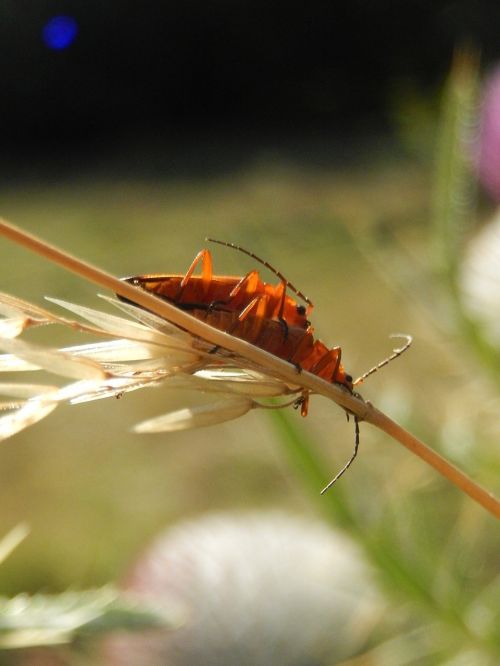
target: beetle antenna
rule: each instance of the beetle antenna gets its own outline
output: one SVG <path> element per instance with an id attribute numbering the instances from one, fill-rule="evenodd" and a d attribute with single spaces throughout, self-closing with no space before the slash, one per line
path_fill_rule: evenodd
<path id="1" fill-rule="evenodd" d="M 412 342 L 412 336 L 405 334 L 394 334 L 389 337 L 394 338 L 401 338 L 406 340 L 406 342 L 402 347 L 394 349 L 392 354 L 386 358 L 376 365 L 371 368 L 353 382 L 353 387 L 361 383 L 369 376 L 373 374 L 393 360 L 400 356 L 411 346 Z"/>
<path id="2" fill-rule="evenodd" d="M 311 307 L 313 307 L 312 301 L 293 285 L 290 281 L 285 278 L 283 274 L 266 261 L 243 247 L 226 241 L 222 241 L 207 237 L 205 240 L 231 248 L 239 251 L 254 259 L 271 271 L 292 291 Z"/>
<path id="3" fill-rule="evenodd" d="M 342 468 L 328 484 L 321 491 L 321 495 L 328 491 L 347 470 L 350 467 L 357 455 L 360 439 L 359 422 L 359 418 L 354 414 L 355 432 L 355 440 L 354 449 L 350 459 L 347 462 Z"/>

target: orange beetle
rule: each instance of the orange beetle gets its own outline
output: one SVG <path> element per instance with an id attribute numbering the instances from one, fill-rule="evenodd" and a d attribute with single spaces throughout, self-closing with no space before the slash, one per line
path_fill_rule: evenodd
<path id="1" fill-rule="evenodd" d="M 328 349 L 322 341 L 314 339 L 312 327 L 307 318 L 313 307 L 312 302 L 291 284 L 280 272 L 254 254 L 239 246 L 222 241 L 206 239 L 240 251 L 252 257 L 277 275 L 280 281 L 276 286 L 262 281 L 257 270 L 253 270 L 242 277 L 213 275 L 211 253 L 206 248 L 199 252 L 184 275 L 144 275 L 129 277 L 124 280 L 164 299 L 217 329 L 227 332 L 295 365 L 299 371 L 306 370 L 332 383 L 338 383 L 352 393 L 354 385 L 360 383 L 369 375 L 398 356 L 410 346 L 411 339 L 408 335 L 407 344 L 354 381 L 351 375 L 347 374 L 341 362 L 341 350 L 339 346 Z M 330 488 L 352 463 L 357 454 L 359 443 L 359 428 L 358 417 L 354 415 L 355 429 L 355 444 L 352 456 L 322 492 Z M 306 417 L 308 406 L 308 393 L 306 390 L 296 404 L 301 406 L 301 414 Z M 301 306 L 285 292 L 288 287 L 307 304 Z M 201 262 L 201 276 L 193 275 L 194 271 Z"/>
<path id="2" fill-rule="evenodd" d="M 339 346 L 329 350 L 321 340 L 314 340 L 313 331 L 307 317 L 313 307 L 312 302 L 292 285 L 285 277 L 268 263 L 239 246 L 220 241 L 212 241 L 240 250 L 263 264 L 281 279 L 277 286 L 263 282 L 257 270 L 252 270 L 243 277 L 213 275 L 211 253 L 206 249 L 201 250 L 194 259 L 185 275 L 146 275 L 123 278 L 128 282 L 164 299 L 210 325 L 247 341 L 328 381 L 342 384 L 352 392 L 352 377 L 346 373 L 341 363 L 341 350 Z M 307 303 L 307 307 L 300 305 L 286 293 L 287 286 Z M 198 276 L 193 275 L 197 263 L 201 263 L 202 275 Z M 307 401 L 303 400 L 302 413 L 307 414 Z"/>
<path id="3" fill-rule="evenodd" d="M 275 319 L 281 322 L 284 329 L 289 326 L 309 327 L 307 318 L 313 307 L 312 302 L 298 290 L 278 271 L 269 264 L 250 252 L 238 246 L 225 242 L 208 239 L 213 242 L 237 249 L 260 262 L 279 277 L 280 282 L 274 285 L 263 282 L 257 270 L 249 271 L 244 277 L 213 275 L 211 252 L 207 249 L 202 249 L 197 255 L 184 275 L 153 274 L 129 277 L 124 280 L 160 297 L 186 311 L 205 313 L 216 311 L 222 311 L 243 313 L 246 309 L 255 310 L 254 315 L 266 319 Z M 287 287 L 295 292 L 307 305 L 300 305 L 286 293 Z M 201 264 L 201 275 L 197 276 L 193 274 L 198 264 Z"/>
<path id="4" fill-rule="evenodd" d="M 192 308 L 189 313 L 210 325 L 242 339 L 266 351 L 295 365 L 299 371 L 306 370 L 330 382 L 342 384 L 351 392 L 353 388 L 352 377 L 346 373 L 341 361 L 341 347 L 335 347 L 329 350 L 322 341 L 314 339 L 312 327 L 288 326 L 284 329 L 279 320 L 265 318 L 258 314 L 250 314 L 248 308 L 238 315 L 232 312 L 214 309 L 210 311 L 204 309 Z"/>

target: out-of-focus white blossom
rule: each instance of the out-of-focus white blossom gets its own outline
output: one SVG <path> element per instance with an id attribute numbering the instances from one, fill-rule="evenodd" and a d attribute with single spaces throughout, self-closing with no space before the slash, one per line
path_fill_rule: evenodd
<path id="1" fill-rule="evenodd" d="M 43 383 L 0 382 L 0 394 L 8 397 L 0 406 L 4 413 L 0 418 L 0 439 L 4 439 L 47 416 L 59 403 L 68 402 L 72 404 L 121 395 L 126 392 L 163 384 L 175 390 L 189 389 L 212 395 L 205 405 L 193 407 L 187 406 L 181 410 L 153 418 L 135 427 L 138 432 L 163 432 L 215 424 L 241 416 L 253 408 L 261 406 L 260 399 L 283 396 L 300 396 L 300 389 L 296 386 L 290 386 L 253 368 L 246 362 L 222 350 L 212 354 L 212 346 L 153 314 L 131 304 L 105 297 L 106 301 L 119 308 L 135 321 L 71 303 L 53 299 L 49 300 L 79 316 L 87 323 L 63 318 L 30 303 L 4 294 L 0 294 L 0 349 L 7 353 L 0 356 L 0 372 L 9 373 L 44 370 L 52 374 L 76 380 L 62 386 Z M 17 339 L 26 329 L 55 324 L 107 338 L 103 341 L 58 349 L 54 349 Z"/>
<path id="2" fill-rule="evenodd" d="M 106 641 L 105 652 L 109 666 L 217 666 L 226 665 L 251 666 L 316 666 L 335 663 L 355 654 L 362 649 L 381 615 L 383 604 L 370 576 L 370 572 L 356 546 L 343 535 L 314 520 L 293 517 L 274 512 L 265 514 L 216 514 L 171 528 L 147 550 L 134 567 L 125 586 L 127 592 L 142 601 L 158 606 L 176 604 L 185 606 L 187 617 L 185 625 L 176 631 L 158 631 L 118 636 Z"/>
<path id="3" fill-rule="evenodd" d="M 461 269 L 461 289 L 465 308 L 471 317 L 480 325 L 485 336 L 495 346 L 500 346 L 500 209 L 493 218 L 470 242 Z"/>

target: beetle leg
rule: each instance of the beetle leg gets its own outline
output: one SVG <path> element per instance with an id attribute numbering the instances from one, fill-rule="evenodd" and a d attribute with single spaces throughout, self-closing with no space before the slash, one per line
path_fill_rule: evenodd
<path id="1" fill-rule="evenodd" d="M 229 302 L 234 299 L 239 295 L 242 290 L 245 290 L 247 297 L 256 296 L 257 288 L 261 282 L 259 274 L 257 270 L 253 270 L 248 272 L 245 276 L 240 279 L 238 283 L 234 286 L 229 295 Z"/>
<path id="2" fill-rule="evenodd" d="M 267 305 L 267 296 L 263 295 L 259 295 L 252 299 L 248 305 L 240 312 L 236 321 L 225 332 L 229 334 L 233 334 L 237 328 L 249 315 L 252 311 L 256 309 L 254 316 L 253 328 L 247 333 L 253 340 L 257 339 L 264 321 L 265 312 Z M 218 345 L 211 349 L 209 353 L 216 353 L 221 346 Z"/>
<path id="3" fill-rule="evenodd" d="M 311 343 L 310 336 L 307 335 L 307 333 L 312 333 L 312 329 L 308 329 L 298 344 L 295 350 L 292 354 L 287 360 L 296 367 L 297 371 L 299 374 L 302 372 L 303 368 L 302 362 L 306 360 L 310 352 L 311 348 Z"/>
<path id="4" fill-rule="evenodd" d="M 300 397 L 295 401 L 293 405 L 294 409 L 301 408 L 301 416 L 303 417 L 307 416 L 308 411 L 309 395 L 308 391 L 304 391 Z"/>
<path id="5" fill-rule="evenodd" d="M 279 305 L 276 315 L 274 307 L 269 313 L 267 307 L 269 303 L 269 299 L 267 296 L 265 301 L 266 305 L 266 309 L 262 312 L 262 316 L 267 317 L 276 316 L 283 331 L 283 340 L 286 341 L 288 337 L 288 324 L 283 316 L 286 297 L 286 281 L 281 281 L 274 291 L 273 298 L 279 300 Z M 260 282 L 260 277 L 258 272 L 253 270 L 243 277 L 233 289 L 230 294 L 230 299 L 235 298 L 245 286 L 247 297 L 252 295 L 259 296 L 256 292 Z"/>
<path id="6" fill-rule="evenodd" d="M 279 305 L 278 310 L 276 316 L 282 328 L 283 332 L 283 341 L 285 342 L 288 337 L 288 333 L 289 329 L 288 324 L 283 315 L 286 297 L 286 288 L 287 284 L 284 280 L 278 285 L 276 286 L 274 294 L 275 298 L 279 298 Z"/>
<path id="7" fill-rule="evenodd" d="M 335 361 L 335 365 L 334 370 L 332 374 L 332 383 L 335 379 L 340 366 L 341 358 L 341 348 L 337 346 L 328 351 L 313 367 L 310 371 L 314 374 L 318 374 L 322 369 L 332 361 Z"/>
<path id="8" fill-rule="evenodd" d="M 213 274 L 211 252 L 207 249 L 201 249 L 198 253 L 188 269 L 181 282 L 180 283 L 175 299 L 176 302 L 180 301 L 183 292 L 193 274 L 196 267 L 201 261 L 202 275 L 202 280 L 203 290 L 206 295 L 211 282 Z"/>
<path id="9" fill-rule="evenodd" d="M 303 395 L 303 399 L 301 405 L 301 415 L 302 417 L 306 417 L 308 413 L 309 398 L 309 394 L 308 393 L 304 393 Z"/>
<path id="10" fill-rule="evenodd" d="M 284 341 L 285 343 L 288 338 L 289 327 L 286 321 L 283 317 L 279 317 L 278 320 L 283 332 L 283 343 Z"/>
<path id="11" fill-rule="evenodd" d="M 282 327 L 283 331 L 283 340 L 286 341 L 288 337 L 288 325 L 283 315 L 286 297 L 286 292 L 287 282 L 283 280 L 275 289 L 275 297 L 279 297 L 279 306 L 278 311 L 276 316 Z"/>
<path id="12" fill-rule="evenodd" d="M 248 305 L 242 310 L 238 316 L 238 320 L 235 324 L 235 326 L 239 323 L 245 320 L 253 310 L 257 310 L 254 314 L 254 318 L 259 324 L 257 328 L 259 330 L 264 320 L 266 308 L 268 300 L 267 296 L 263 295 L 259 295 L 252 299 Z"/>
<path id="13" fill-rule="evenodd" d="M 295 404 L 295 408 L 298 408 L 300 405 L 301 411 L 301 415 L 302 417 L 306 417 L 308 413 L 309 397 L 309 393 L 305 391 L 304 391 L 301 397 L 297 400 Z"/>

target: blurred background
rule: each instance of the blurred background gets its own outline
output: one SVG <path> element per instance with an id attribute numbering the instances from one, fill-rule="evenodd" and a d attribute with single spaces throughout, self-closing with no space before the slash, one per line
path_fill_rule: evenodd
<path id="1" fill-rule="evenodd" d="M 495 194 L 478 183 L 474 169 L 475 141 L 480 133 L 481 87 L 500 57 L 499 2 L 273 2 L 121 2 L 4 0 L 0 5 L 1 215 L 117 275 L 185 271 L 208 235 L 241 244 L 275 265 L 316 304 L 312 317 L 317 335 L 329 345 L 341 345 L 346 369 L 356 377 L 391 352 L 390 334 L 401 331 L 415 336 L 411 351 L 366 382 L 362 394 L 491 489 L 498 485 L 498 346 L 473 329 L 456 287 L 469 240 L 495 216 Z M 492 590 L 498 590 L 498 537 L 487 514 L 385 436 L 362 426 L 360 459 L 327 498 L 319 499 L 293 453 L 293 437 L 325 464 L 325 476 L 333 475 L 350 456 L 354 429 L 340 409 L 320 398 L 313 399 L 307 421 L 293 410 L 285 424 L 260 411 L 233 422 L 196 431 L 145 437 L 129 432 L 134 423 L 183 404 L 183 395 L 148 389 L 116 400 L 60 408 L 45 421 L 3 443 L 0 449 L 0 528 L 2 535 L 22 520 L 30 524 L 31 535 L 0 568 L 1 594 L 88 588 L 123 579 L 133 560 L 162 529 L 214 512 L 281 510 L 288 515 L 322 519 L 360 546 L 381 584 L 387 610 L 377 627 L 340 654 L 352 664 L 496 664 L 500 649 L 490 625 L 496 613 Z M 43 305 L 45 294 L 99 308 L 95 287 L 1 240 L 1 290 Z M 241 275 L 254 267 L 252 260 L 226 248 L 213 248 L 215 273 Z M 86 343 L 81 335 L 50 331 L 44 343 L 57 345 Z M 0 663 L 17 663 L 18 653 L 5 652 Z M 335 656 L 305 663 L 341 663 Z M 391 646 L 390 655 L 376 651 L 381 643 Z"/>
<path id="2" fill-rule="evenodd" d="M 211 174 L 244 166 L 270 149 L 290 158 L 342 163 L 356 159 L 359 150 L 382 133 L 393 134 L 395 118 L 410 98 L 430 99 L 442 85 L 455 46 L 466 41 L 480 47 L 485 64 L 498 57 L 498 2 L 483 0 L 473 4 L 459 1 L 406 2 L 404 8 L 383 0 L 373 3 L 301 2 L 200 2 L 193 0 L 183 3 L 63 1 L 18 2 L 6 0 L 0 8 L 2 107 L 2 170 L 9 176 L 27 174 L 29 165 L 35 178 L 46 173 L 49 165 L 81 174 L 83 167 L 95 169 L 97 160 L 127 157 L 114 168 L 157 174 Z"/>

